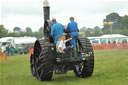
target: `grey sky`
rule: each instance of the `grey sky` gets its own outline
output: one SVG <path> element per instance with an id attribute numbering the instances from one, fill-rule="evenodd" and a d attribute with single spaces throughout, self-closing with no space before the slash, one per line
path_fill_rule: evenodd
<path id="1" fill-rule="evenodd" d="M 65 25 L 69 22 L 69 18 L 70 16 L 74 16 L 79 24 L 79 28 L 84 27 L 82 26 L 91 27 L 98 26 L 102 27 L 103 25 L 103 20 L 105 17 L 107 15 L 112 12 L 116 12 L 120 14 L 119 15 L 123 16 L 128 14 L 128 1 L 126 0 L 49 0 L 50 5 L 51 9 L 51 18 L 56 18 L 58 22 L 59 22 Z M 1 10 L 0 16 L 1 14 L 0 24 L 4 24 L 6 28 L 12 31 L 15 26 L 18 26 L 24 29 L 27 27 L 31 27 L 33 31 L 37 31 L 43 24 L 43 15 L 42 4 L 42 0 L 0 0 L 0 12 Z"/>

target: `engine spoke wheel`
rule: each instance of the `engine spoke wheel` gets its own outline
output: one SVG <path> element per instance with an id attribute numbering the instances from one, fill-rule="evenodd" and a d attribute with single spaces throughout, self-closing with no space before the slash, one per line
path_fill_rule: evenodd
<path id="1" fill-rule="evenodd" d="M 34 47 L 35 45 L 34 53 L 36 57 L 36 62 L 35 66 L 36 70 L 36 78 L 41 81 L 48 81 L 52 79 L 53 72 L 54 66 L 54 60 L 52 54 L 52 53 L 49 48 L 45 45 L 45 40 L 38 40 L 38 42 L 37 40 L 35 44 Z"/>
<path id="2" fill-rule="evenodd" d="M 35 55 L 31 54 L 30 59 L 30 65 L 32 76 L 35 76 L 36 75 L 35 66 L 35 61 L 34 56 Z"/>

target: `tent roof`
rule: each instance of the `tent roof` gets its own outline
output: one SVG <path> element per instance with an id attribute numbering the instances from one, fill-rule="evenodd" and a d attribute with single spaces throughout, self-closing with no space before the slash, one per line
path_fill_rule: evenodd
<path id="1" fill-rule="evenodd" d="M 33 43 L 37 40 L 36 37 L 4 37 L 0 39 L 0 42 L 7 42 L 9 38 L 10 39 L 13 39 L 15 42 L 15 44 L 24 44 Z"/>
<path id="2" fill-rule="evenodd" d="M 113 35 L 109 34 L 108 35 L 104 35 L 96 37 L 88 37 L 88 39 L 92 40 L 105 38 L 128 38 L 128 36 L 123 35 L 119 34 L 111 34 Z"/>
<path id="3" fill-rule="evenodd" d="M 104 35 L 99 37 L 100 38 L 112 38 L 110 37 L 115 38 L 123 38 L 128 37 L 128 36 L 123 35 L 119 34 L 111 34 L 113 35 L 109 34 L 108 35 Z"/>
<path id="4" fill-rule="evenodd" d="M 34 37 L 16 37 L 15 40 L 15 44 L 23 44 L 34 43 L 37 39 Z"/>

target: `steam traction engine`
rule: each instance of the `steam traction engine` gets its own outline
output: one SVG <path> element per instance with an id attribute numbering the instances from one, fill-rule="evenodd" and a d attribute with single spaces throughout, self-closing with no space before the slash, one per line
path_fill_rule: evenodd
<path id="1" fill-rule="evenodd" d="M 74 57 L 74 52 L 72 51 L 68 53 L 63 54 L 59 53 L 56 52 L 56 47 L 50 34 L 52 23 L 51 24 L 49 13 L 50 15 L 50 10 L 49 12 L 50 7 L 44 2 L 45 4 L 43 8 L 44 10 L 44 20 L 45 20 L 43 32 L 44 32 L 44 38 L 42 39 L 36 40 L 35 44 L 34 45 L 34 50 L 33 54 L 31 54 L 30 58 L 30 62 L 32 75 L 36 77 L 38 80 L 43 81 L 48 81 L 52 79 L 53 71 L 56 74 L 66 74 L 68 70 L 73 70 L 76 77 L 87 78 L 85 77 L 90 77 L 92 75 L 94 67 L 94 55 L 92 46 L 90 42 L 87 37 L 81 38 L 79 37 L 77 41 L 77 48 L 78 60 L 75 60 Z M 71 45 L 69 41 L 66 45 L 69 46 Z M 49 43 L 47 47 L 46 42 L 50 42 Z M 69 37 L 67 36 L 66 36 L 67 38 Z M 48 0 L 44 0 L 46 1 Z"/>

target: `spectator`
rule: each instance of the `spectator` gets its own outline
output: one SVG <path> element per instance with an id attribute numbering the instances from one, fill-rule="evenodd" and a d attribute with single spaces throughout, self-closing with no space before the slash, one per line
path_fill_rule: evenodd
<path id="1" fill-rule="evenodd" d="M 27 47 L 24 43 L 23 46 L 24 47 L 23 50 L 24 54 L 27 54 Z"/>
<path id="2" fill-rule="evenodd" d="M 9 46 L 7 44 L 6 49 L 7 56 L 9 56 Z"/>
<path id="3" fill-rule="evenodd" d="M 10 48 L 11 56 L 15 55 L 14 54 L 14 47 L 12 45 Z"/>

